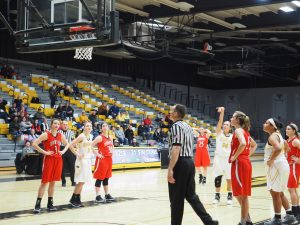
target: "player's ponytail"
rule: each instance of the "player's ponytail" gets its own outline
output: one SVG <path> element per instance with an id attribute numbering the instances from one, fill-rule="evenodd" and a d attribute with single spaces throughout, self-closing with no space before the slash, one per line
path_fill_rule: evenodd
<path id="1" fill-rule="evenodd" d="M 249 131 L 251 126 L 250 119 L 246 114 L 240 111 L 236 111 L 234 114 L 234 115 L 239 121 L 239 125 L 244 129 L 248 131 Z"/>

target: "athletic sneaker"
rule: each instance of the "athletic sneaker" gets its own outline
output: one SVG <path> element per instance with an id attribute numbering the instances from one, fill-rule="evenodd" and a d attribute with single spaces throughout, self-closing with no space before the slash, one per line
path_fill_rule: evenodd
<path id="1" fill-rule="evenodd" d="M 213 204 L 218 204 L 220 201 L 220 194 L 219 193 L 215 193 L 215 197 L 213 201 Z"/>
<path id="2" fill-rule="evenodd" d="M 232 195 L 228 195 L 227 198 L 227 205 L 232 205 L 233 203 L 233 199 Z"/>
<path id="3" fill-rule="evenodd" d="M 103 203 L 104 201 L 104 199 L 100 196 L 102 195 L 97 195 L 99 196 L 96 196 L 95 202 L 98 203 Z"/>
<path id="4" fill-rule="evenodd" d="M 203 185 L 206 184 L 206 177 L 203 176 L 202 183 Z"/>
<path id="5" fill-rule="evenodd" d="M 77 201 L 76 202 L 76 198 L 74 194 L 73 195 L 69 202 L 70 202 L 71 206 L 75 208 L 76 208 L 80 207 Z"/>
<path id="6" fill-rule="evenodd" d="M 110 194 L 106 194 L 105 196 L 105 200 L 108 202 L 110 202 L 115 201 L 115 197 L 114 199 Z"/>
<path id="7" fill-rule="evenodd" d="M 292 215 L 286 214 L 283 219 L 282 222 L 282 224 L 287 225 L 291 225 L 298 224 L 298 222 L 294 215 Z"/>
<path id="8" fill-rule="evenodd" d="M 270 221 L 264 222 L 264 225 L 282 225 L 282 220 L 275 217 L 273 217 Z"/>
<path id="9" fill-rule="evenodd" d="M 39 214 L 41 212 L 41 208 L 40 205 L 36 205 L 33 211 L 34 214 Z"/>
<path id="10" fill-rule="evenodd" d="M 50 211 L 57 211 L 57 208 L 52 205 L 54 204 L 51 203 L 49 204 L 47 204 L 47 210 Z"/>
<path id="11" fill-rule="evenodd" d="M 199 174 L 199 184 L 203 183 L 202 182 L 203 176 L 202 174 Z"/>
<path id="12" fill-rule="evenodd" d="M 75 197 L 77 203 L 79 207 L 84 207 L 84 206 L 81 201 L 81 196 L 79 195 L 78 194 L 76 199 Z"/>

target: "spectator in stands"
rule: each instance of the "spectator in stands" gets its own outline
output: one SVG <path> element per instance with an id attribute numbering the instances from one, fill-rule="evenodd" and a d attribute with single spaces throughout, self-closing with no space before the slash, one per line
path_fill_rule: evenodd
<path id="1" fill-rule="evenodd" d="M 126 113 L 127 112 L 123 111 L 121 112 L 120 112 L 118 116 L 116 118 L 116 122 L 123 127 L 126 123 L 125 121 L 126 117 Z"/>
<path id="2" fill-rule="evenodd" d="M 130 116 L 128 111 L 125 111 L 125 123 L 128 124 L 130 123 Z"/>
<path id="3" fill-rule="evenodd" d="M 56 100 L 58 92 L 59 92 L 58 89 L 55 84 L 49 89 L 49 95 L 51 103 L 51 108 L 55 108 L 54 107 Z"/>
<path id="4" fill-rule="evenodd" d="M 26 117 L 27 120 L 28 118 L 28 114 L 27 110 L 22 102 L 21 106 L 20 111 L 19 109 L 18 116 L 21 118 Z"/>
<path id="5" fill-rule="evenodd" d="M 133 138 L 132 141 L 132 146 L 135 147 L 139 147 L 140 145 L 136 138 Z"/>
<path id="6" fill-rule="evenodd" d="M 63 120 L 66 118 L 64 118 L 66 114 L 64 111 L 63 107 L 64 107 L 60 102 L 59 104 L 56 110 L 55 109 L 55 113 L 54 117 L 59 119 Z"/>
<path id="7" fill-rule="evenodd" d="M 43 118 L 43 123 L 41 123 L 40 127 L 41 125 L 41 129 L 42 133 L 46 132 L 46 130 L 49 130 L 49 126 L 47 122 L 47 119 L 45 118 Z"/>
<path id="8" fill-rule="evenodd" d="M 7 100 L 6 102 L 6 100 L 1 98 L 0 106 L 0 110 L 3 109 L 1 110 L 6 111 Z"/>
<path id="9" fill-rule="evenodd" d="M 9 123 L 10 122 L 10 118 L 8 113 L 2 109 L 0 109 L 0 119 L 2 119 L 6 122 L 4 123 Z"/>
<path id="10" fill-rule="evenodd" d="M 68 101 L 64 107 L 64 111 L 66 112 L 66 117 L 68 120 L 72 120 L 74 112 L 74 109 L 71 107 L 69 102 Z"/>
<path id="11" fill-rule="evenodd" d="M 28 120 L 27 119 L 26 117 L 22 117 L 22 120 L 19 125 L 20 127 L 20 131 L 24 134 L 30 134 L 30 131 L 32 127 L 32 123 Z"/>
<path id="12" fill-rule="evenodd" d="M 24 139 L 31 142 L 39 137 L 40 136 L 36 133 L 35 129 L 31 129 L 31 130 L 30 134 Z"/>
<path id="13" fill-rule="evenodd" d="M 142 123 L 138 126 L 138 135 L 144 139 L 142 140 L 148 140 L 149 138 L 150 133 L 149 133 L 147 128 L 144 124 L 144 122 L 140 122 Z"/>
<path id="14" fill-rule="evenodd" d="M 106 102 L 102 102 L 102 103 L 98 108 L 97 114 L 100 115 L 105 115 L 106 118 L 108 115 L 108 110 L 107 103 Z"/>
<path id="15" fill-rule="evenodd" d="M 16 140 L 21 134 L 20 130 L 19 121 L 18 121 L 19 119 L 16 115 L 13 120 L 10 122 L 9 127 L 9 132 L 12 136 L 13 135 L 14 140 Z"/>
<path id="16" fill-rule="evenodd" d="M 156 115 L 155 122 L 160 123 L 161 121 L 164 117 L 164 115 L 160 112 Z"/>
<path id="17" fill-rule="evenodd" d="M 113 141 L 114 147 L 120 147 L 120 144 L 118 140 L 116 139 Z"/>
<path id="18" fill-rule="evenodd" d="M 153 127 L 151 118 L 149 115 L 143 120 L 145 121 L 143 121 L 146 128 L 147 132 L 150 132 Z"/>
<path id="19" fill-rule="evenodd" d="M 34 129 L 36 134 L 40 135 L 42 133 L 40 124 L 38 119 L 35 119 L 33 125 L 32 124 L 32 129 Z"/>
<path id="20" fill-rule="evenodd" d="M 110 138 L 114 141 L 117 140 L 115 133 L 115 127 L 114 126 L 110 126 L 110 128 L 108 134 Z"/>
<path id="21" fill-rule="evenodd" d="M 36 152 L 34 148 L 31 146 L 31 142 L 27 140 L 26 142 L 25 140 L 25 145 L 22 150 L 22 153 L 21 160 L 24 160 L 26 155 L 29 154 L 34 153 Z"/>
<path id="22" fill-rule="evenodd" d="M 92 109 L 90 112 L 90 115 L 88 117 L 89 121 L 91 122 L 94 127 L 97 121 L 96 110 Z"/>
<path id="23" fill-rule="evenodd" d="M 153 137 L 154 140 L 160 143 L 164 142 L 163 141 L 162 132 L 161 133 L 161 128 L 157 128 L 154 132 Z"/>
<path id="24" fill-rule="evenodd" d="M 117 106 L 115 102 L 110 108 L 108 112 L 108 115 L 112 117 L 113 119 L 117 119 L 116 118 L 118 115 L 120 110 L 118 106 Z"/>
<path id="25" fill-rule="evenodd" d="M 18 112 L 18 110 L 16 106 L 16 103 L 12 103 L 14 104 L 9 108 L 9 117 L 13 118 L 17 116 Z"/>
<path id="26" fill-rule="evenodd" d="M 33 118 L 34 120 L 38 120 L 39 123 L 42 123 L 43 121 L 43 112 L 41 111 L 43 111 L 41 107 L 37 109 L 39 110 L 34 114 Z"/>
<path id="27" fill-rule="evenodd" d="M 71 92 L 70 87 L 65 84 L 63 88 L 64 97 L 65 96 L 70 96 L 71 94 Z"/>
<path id="28" fill-rule="evenodd" d="M 74 98 L 77 99 L 82 98 L 82 93 L 80 93 L 79 89 L 76 82 L 74 82 L 73 86 L 73 90 Z"/>
<path id="29" fill-rule="evenodd" d="M 116 127 L 115 134 L 117 140 L 118 138 L 118 142 L 119 140 L 120 145 L 127 145 L 128 143 L 128 139 L 126 138 L 124 133 L 120 125 L 117 125 Z"/>
<path id="30" fill-rule="evenodd" d="M 20 96 L 19 94 L 16 99 L 15 98 L 13 103 L 17 104 L 16 105 L 16 109 L 17 107 L 18 111 L 20 111 L 22 103 L 22 98 L 21 100 Z"/>
<path id="31" fill-rule="evenodd" d="M 82 111 L 82 113 L 79 117 L 79 122 L 82 127 L 86 121 L 87 123 L 89 121 L 88 116 L 87 116 L 85 111 Z"/>
<path id="32" fill-rule="evenodd" d="M 128 144 L 131 145 L 132 145 L 132 141 L 134 137 L 134 133 L 131 125 L 130 124 L 125 132 L 125 136 L 128 140 Z"/>

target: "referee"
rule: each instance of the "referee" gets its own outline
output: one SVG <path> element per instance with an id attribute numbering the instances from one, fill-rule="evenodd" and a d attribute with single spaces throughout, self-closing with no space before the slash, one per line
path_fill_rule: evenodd
<path id="1" fill-rule="evenodd" d="M 170 151 L 169 155 L 170 159 L 168 170 L 168 175 L 167 177 L 169 189 L 169 195 L 171 206 L 171 225 L 181 225 L 184 209 L 184 198 L 188 201 L 196 213 L 205 225 L 218 225 L 218 221 L 213 220 L 209 214 L 206 211 L 198 196 L 195 192 L 195 167 L 192 159 L 194 144 L 194 136 L 192 128 L 186 123 L 182 121 L 186 113 L 186 107 L 182 105 L 178 104 L 170 108 L 170 118 L 174 123 L 171 128 L 170 133 L 170 138 L 169 143 L 170 147 Z"/>
<path id="2" fill-rule="evenodd" d="M 67 167 L 70 173 L 70 177 L 72 185 L 73 186 L 75 186 L 76 185 L 74 181 L 75 165 L 76 156 L 70 151 L 67 151 L 66 153 L 62 155 L 63 161 L 63 168 L 61 177 L 62 181 L 62 186 L 65 187 L 66 185 L 66 184 L 65 174 Z M 65 119 L 62 123 L 61 130 L 58 131 L 58 132 L 63 134 L 68 142 L 69 143 L 71 143 L 74 138 L 74 133 L 72 130 L 68 129 L 68 121 L 65 121 Z M 64 147 L 63 145 L 60 147 Z"/>

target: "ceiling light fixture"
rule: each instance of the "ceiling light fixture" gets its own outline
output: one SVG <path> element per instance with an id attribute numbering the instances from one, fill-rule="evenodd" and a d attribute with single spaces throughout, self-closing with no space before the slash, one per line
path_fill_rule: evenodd
<path id="1" fill-rule="evenodd" d="M 290 12 L 294 11 L 294 9 L 288 6 L 283 6 L 285 7 L 280 7 L 279 9 L 285 12 Z"/>
<path id="2" fill-rule="evenodd" d="M 292 1 L 292 3 L 298 7 L 300 7 L 300 1 Z"/>

